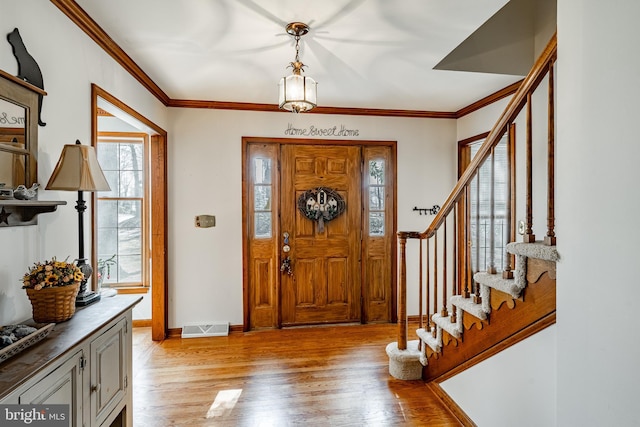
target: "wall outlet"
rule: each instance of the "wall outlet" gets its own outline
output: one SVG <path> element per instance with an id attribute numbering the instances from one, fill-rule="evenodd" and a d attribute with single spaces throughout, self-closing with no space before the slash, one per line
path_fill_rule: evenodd
<path id="1" fill-rule="evenodd" d="M 199 215 L 195 217 L 195 226 L 199 228 L 205 228 L 214 227 L 215 225 L 215 216 L 211 215 Z"/>

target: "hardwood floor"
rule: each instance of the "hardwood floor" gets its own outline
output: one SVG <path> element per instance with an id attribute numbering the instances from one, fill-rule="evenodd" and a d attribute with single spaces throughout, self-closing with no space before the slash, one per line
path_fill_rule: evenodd
<path id="1" fill-rule="evenodd" d="M 231 334 L 227 337 L 195 338 L 171 338 L 159 343 L 151 341 L 151 328 L 133 328 L 133 361 L 134 427 L 197 426 L 456 426 L 462 425 L 423 381 L 398 381 L 388 374 L 388 359 L 385 352 L 385 345 L 395 340 L 396 325 L 358 325 L 284 329 Z"/>

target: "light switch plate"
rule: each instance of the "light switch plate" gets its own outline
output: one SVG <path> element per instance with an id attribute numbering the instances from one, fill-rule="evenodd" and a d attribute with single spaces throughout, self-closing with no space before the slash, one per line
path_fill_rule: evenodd
<path id="1" fill-rule="evenodd" d="M 205 228 L 214 227 L 215 225 L 215 216 L 211 215 L 199 215 L 195 217 L 195 226 L 201 228 Z"/>

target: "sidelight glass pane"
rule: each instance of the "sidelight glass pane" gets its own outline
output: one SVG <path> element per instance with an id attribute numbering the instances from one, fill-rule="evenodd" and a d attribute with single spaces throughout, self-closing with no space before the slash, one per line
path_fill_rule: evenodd
<path id="1" fill-rule="evenodd" d="M 384 210 L 385 188 L 376 186 L 369 188 L 369 209 L 372 211 L 380 210 Z"/>
<path id="2" fill-rule="evenodd" d="M 271 184 L 271 159 L 261 158 L 255 158 L 254 161 L 254 174 L 255 178 L 254 183 L 257 184 Z"/>
<path id="3" fill-rule="evenodd" d="M 385 232 L 385 212 L 369 212 L 369 236 L 384 236 Z"/>
<path id="4" fill-rule="evenodd" d="M 254 215 L 254 222 L 255 238 L 272 238 L 272 217 L 271 212 L 256 212 Z"/>
<path id="5" fill-rule="evenodd" d="M 369 160 L 369 185 L 383 185 L 385 182 L 384 178 L 385 172 L 385 164 L 384 160 Z"/>
<path id="6" fill-rule="evenodd" d="M 271 196 L 271 186 L 260 185 L 256 185 L 254 188 L 254 211 L 270 211 L 272 203 Z"/>

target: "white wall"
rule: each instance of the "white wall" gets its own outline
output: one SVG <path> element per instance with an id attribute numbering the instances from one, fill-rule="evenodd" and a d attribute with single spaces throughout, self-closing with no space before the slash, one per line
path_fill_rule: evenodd
<path id="1" fill-rule="evenodd" d="M 90 143 L 91 104 L 90 85 L 96 83 L 160 126 L 167 126 L 167 109 L 118 65 L 54 6 L 48 0 L 2 0 L 0 18 L 0 69 L 12 74 L 17 74 L 17 63 L 4 36 L 17 27 L 29 52 L 37 61 L 43 73 L 45 88 L 49 95 L 44 98 L 42 117 L 47 126 L 39 128 L 39 151 L 38 168 L 39 182 L 45 185 L 65 143 L 74 143 L 77 138 L 84 143 Z M 0 228 L 0 325 L 26 319 L 31 316 L 31 307 L 19 280 L 33 262 L 55 257 L 75 259 L 78 251 L 77 214 L 74 208 L 77 193 L 40 190 L 39 199 L 67 200 L 68 205 L 59 207 L 56 212 L 40 215 L 37 226 Z M 85 227 L 85 246 L 90 247 L 90 229 Z M 89 218 L 90 209 L 84 215 Z"/>
<path id="2" fill-rule="evenodd" d="M 550 427 L 555 425 L 556 403 L 555 383 L 556 373 L 556 356 L 555 351 L 556 327 L 552 326 L 507 349 L 471 368 L 442 383 L 441 386 L 479 427 Z"/>
<path id="3" fill-rule="evenodd" d="M 638 425 L 640 419 L 637 408 L 640 391 L 640 344 L 635 322 L 637 314 L 638 273 L 635 268 L 640 258 L 640 228 L 636 227 L 640 203 L 638 185 L 640 181 L 638 127 L 640 88 L 638 81 L 640 58 L 638 54 L 640 3 L 633 0 L 606 2 L 595 0 L 558 0 L 558 55 L 562 70 L 558 82 L 557 220 L 562 233 L 558 235 L 558 249 L 563 260 L 557 265 L 558 426 Z"/>
<path id="4" fill-rule="evenodd" d="M 290 124 L 296 128 L 327 128 L 335 126 L 358 130 L 359 135 L 353 140 L 398 140 L 398 227 L 402 230 L 423 231 L 433 217 L 420 216 L 412 210 L 414 206 L 429 206 L 442 203 L 455 182 L 455 155 L 451 148 L 455 143 L 455 121 L 439 119 L 387 118 L 278 113 L 181 109 L 171 109 L 172 126 L 169 132 L 169 301 L 169 327 L 176 328 L 187 322 L 225 320 L 235 324 L 242 324 L 242 259 L 241 140 L 242 136 L 290 137 L 284 134 Z M 211 214 L 216 216 L 216 227 L 206 229 L 194 228 L 194 215 Z M 417 301 L 415 307 L 409 306 L 409 313 L 417 315 Z M 410 286 L 409 295 L 417 295 L 417 288 Z M 418 267 L 410 264 L 409 274 Z"/>

